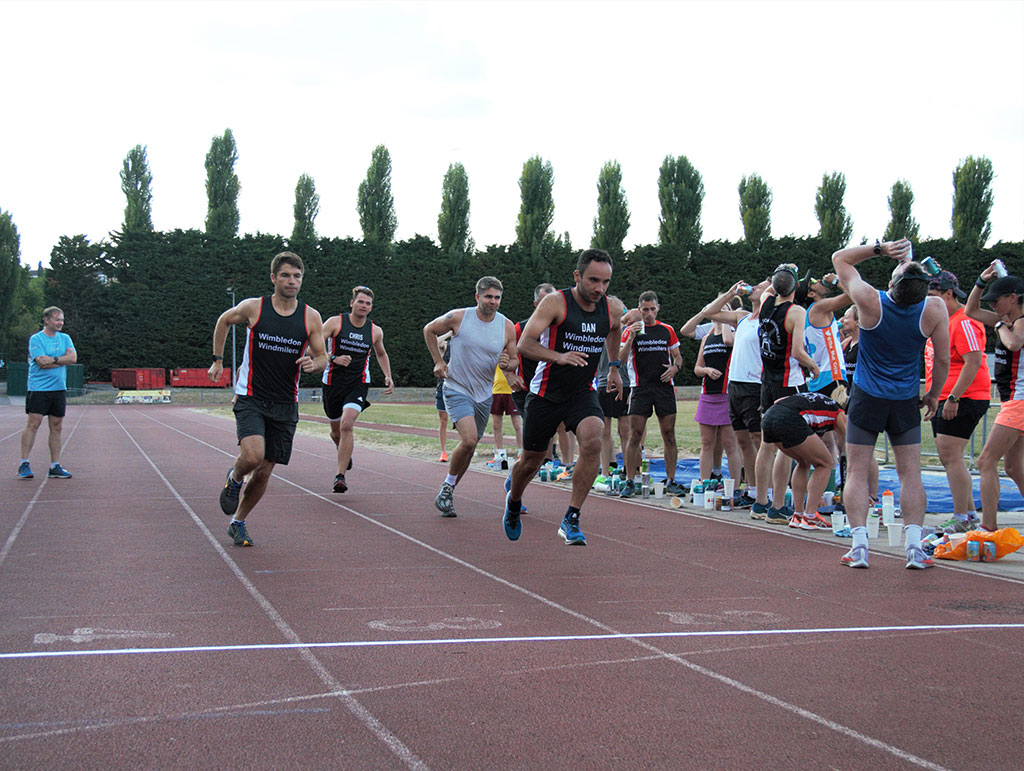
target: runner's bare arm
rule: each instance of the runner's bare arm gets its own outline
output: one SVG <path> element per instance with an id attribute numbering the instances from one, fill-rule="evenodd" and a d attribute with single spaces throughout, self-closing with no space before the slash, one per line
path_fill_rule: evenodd
<path id="1" fill-rule="evenodd" d="M 312 373 L 322 372 L 327 364 L 327 357 L 324 340 L 322 319 L 319 312 L 306 305 L 306 323 L 308 331 L 309 348 L 308 353 L 296 360 L 303 372 Z"/>
<path id="2" fill-rule="evenodd" d="M 503 358 L 507 357 L 508 360 L 505 367 L 502 368 L 509 386 L 515 391 L 522 390 L 525 388 L 522 378 L 517 372 L 519 359 L 516 341 L 515 324 L 510 320 L 506 319 L 506 325 L 505 346 L 503 350 Z"/>
<path id="3" fill-rule="evenodd" d="M 423 331 L 425 343 L 434 363 L 434 377 L 443 378 L 447 377 L 447 365 L 444 361 L 438 345 L 438 338 L 442 336 L 453 336 L 461 323 L 465 309 L 457 309 L 448 312 L 438 317 L 424 326 Z"/>
<path id="4" fill-rule="evenodd" d="M 811 379 L 817 378 L 820 373 L 818 365 L 805 349 L 803 332 L 806 321 L 806 309 L 793 304 L 788 310 L 785 320 L 785 327 L 792 342 L 791 355 L 806 369 L 811 373 Z"/>
<path id="5" fill-rule="evenodd" d="M 855 266 L 860 263 L 875 256 L 875 244 L 866 244 L 835 251 L 832 256 L 832 263 L 840 281 L 846 292 L 857 305 L 864 323 L 871 327 L 880 318 L 881 308 L 877 290 L 864 280 Z M 901 261 L 909 252 L 911 244 L 907 239 L 894 242 L 879 243 L 880 254 Z"/>
<path id="6" fill-rule="evenodd" d="M 981 308 L 980 304 L 982 296 L 987 288 L 979 286 L 976 282 L 966 302 L 965 312 L 968 317 L 979 321 L 988 326 L 994 326 L 1000 319 L 1000 315 L 992 311 Z M 997 276 L 993 265 L 989 265 L 980 275 L 979 279 L 983 284 L 987 284 L 994 280 Z"/>
<path id="7" fill-rule="evenodd" d="M 522 355 L 531 359 L 570 366 L 585 366 L 587 358 L 586 354 L 575 352 L 557 353 L 540 344 L 539 338 L 551 325 L 562 322 L 565 316 L 565 307 L 563 297 L 559 291 L 545 296 L 540 302 L 524 328 L 517 346 L 518 352 Z"/>
<path id="8" fill-rule="evenodd" d="M 621 357 L 620 344 L 622 336 L 622 328 L 623 318 L 627 316 L 623 303 L 617 298 L 609 297 L 610 330 L 605 343 L 607 353 L 611 362 Z M 617 367 L 609 367 L 607 391 L 617 393 L 616 400 L 622 400 L 622 386 L 621 373 Z"/>
<path id="9" fill-rule="evenodd" d="M 853 302 L 852 298 L 844 292 L 836 296 L 820 300 L 812 304 L 808 311 L 808 318 L 811 324 L 819 328 L 825 326 L 836 312 L 845 308 Z"/>
<path id="10" fill-rule="evenodd" d="M 248 298 L 222 313 L 215 324 L 213 339 L 213 356 L 223 357 L 227 333 L 230 327 L 236 324 L 251 324 L 258 318 L 261 300 L 257 298 Z M 223 371 L 223 363 L 222 358 L 214 361 L 208 370 L 208 377 L 213 382 L 218 382 Z"/>

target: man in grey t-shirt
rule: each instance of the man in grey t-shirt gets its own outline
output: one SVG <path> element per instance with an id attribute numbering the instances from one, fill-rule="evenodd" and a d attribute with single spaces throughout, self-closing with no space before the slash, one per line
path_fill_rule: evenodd
<path id="1" fill-rule="evenodd" d="M 513 389 L 522 387 L 522 380 L 515 372 L 518 362 L 514 324 L 498 311 L 503 291 L 501 281 L 492 276 L 484 276 L 476 284 L 476 306 L 452 310 L 428 323 L 423 330 L 425 342 L 434 362 L 434 376 L 444 379 L 443 394 L 445 406 L 459 437 L 459 443 L 450 455 L 448 474 L 435 500 L 435 506 L 444 517 L 456 517 L 453 502 L 454 488 L 468 469 L 478 443 L 483 435 L 489 417 L 495 368 L 500 366 Z M 437 343 L 438 337 L 451 332 L 449 343 L 450 361 L 445 363 Z"/>

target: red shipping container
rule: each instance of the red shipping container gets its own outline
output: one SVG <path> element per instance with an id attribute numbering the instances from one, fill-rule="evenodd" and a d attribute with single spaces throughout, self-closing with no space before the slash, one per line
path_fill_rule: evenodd
<path id="1" fill-rule="evenodd" d="M 124 390 L 159 390 L 166 387 L 165 378 L 165 371 L 161 368 L 121 368 L 111 370 L 111 380 L 114 387 Z"/>
<path id="2" fill-rule="evenodd" d="M 171 385 L 177 387 L 195 387 L 199 388 L 220 387 L 228 387 L 231 383 L 231 374 L 229 370 L 223 370 L 220 378 L 215 384 L 208 379 L 208 370 L 197 368 L 179 368 L 171 371 Z"/>

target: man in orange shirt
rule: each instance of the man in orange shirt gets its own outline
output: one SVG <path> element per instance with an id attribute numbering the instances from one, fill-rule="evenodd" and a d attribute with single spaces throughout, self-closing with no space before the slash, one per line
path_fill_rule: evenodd
<path id="1" fill-rule="evenodd" d="M 948 533 L 962 533 L 976 528 L 979 523 L 976 517 L 972 478 L 963 459 L 964 449 L 977 424 L 987 412 L 991 393 L 990 376 L 985 360 L 985 329 L 983 324 L 967 317 L 962 302 L 967 296 L 959 287 L 957 277 L 949 271 L 943 270 L 929 281 L 929 295 L 940 297 L 945 303 L 949 316 L 950 366 L 949 373 L 940 393 L 938 409 L 932 421 L 933 434 L 940 460 L 945 468 L 954 504 L 954 515 L 941 526 Z M 934 352 L 930 338 L 925 347 L 926 390 L 931 388 Z"/>

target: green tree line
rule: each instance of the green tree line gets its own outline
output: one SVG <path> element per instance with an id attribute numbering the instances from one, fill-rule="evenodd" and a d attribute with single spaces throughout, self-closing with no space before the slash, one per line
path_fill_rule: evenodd
<path id="1" fill-rule="evenodd" d="M 45 303 L 59 305 L 65 312 L 67 332 L 73 336 L 88 379 L 108 380 L 110 369 L 122 367 L 208 367 L 214 320 L 231 302 L 227 289 L 234 288 L 236 300 L 270 293 L 269 268 L 271 256 L 291 246 L 282 236 L 212 237 L 198 230 L 120 234 L 110 243 L 92 244 L 82 236 L 60 239 L 45 275 Z M 516 245 L 494 246 L 466 255 L 461 269 L 451 274 L 451 254 L 429 238 L 420 236 L 392 244 L 386 255 L 381 246 L 355 239 L 319 238 L 301 253 L 307 267 L 300 298 L 328 316 L 347 311 L 351 288 L 362 283 L 375 289 L 374 320 L 383 327 L 396 385 L 430 386 L 432 365 L 422 339 L 422 325 L 451 308 L 473 305 L 474 282 L 482 275 L 497 275 L 506 286 L 501 311 L 512 320 L 526 319 L 532 311 L 533 287 L 547 276 L 560 288 L 571 285 L 577 252 L 558 242 L 539 255 Z M 794 262 L 818 276 L 830 270 L 830 252 L 817 237 L 786 237 L 763 243 L 757 249 L 745 242 L 705 241 L 688 254 L 679 246 L 650 245 L 636 248 L 615 258 L 611 292 L 632 307 L 643 290 L 654 289 L 661 296 L 661 319 L 678 328 L 716 294 L 738 280 L 758 281 L 781 262 Z M 997 256 L 1012 266 L 1024 262 L 1024 243 L 1000 243 L 987 250 L 965 251 L 951 240 L 932 240 L 915 245 L 918 258 L 930 255 L 962 277 L 965 285 Z M 883 259 L 864 263 L 864 275 L 877 286 L 885 286 L 891 265 Z M 694 384 L 695 343 L 683 344 L 684 368 L 676 380 L 679 385 Z M 238 334 L 239 362 L 244 334 Z"/>

